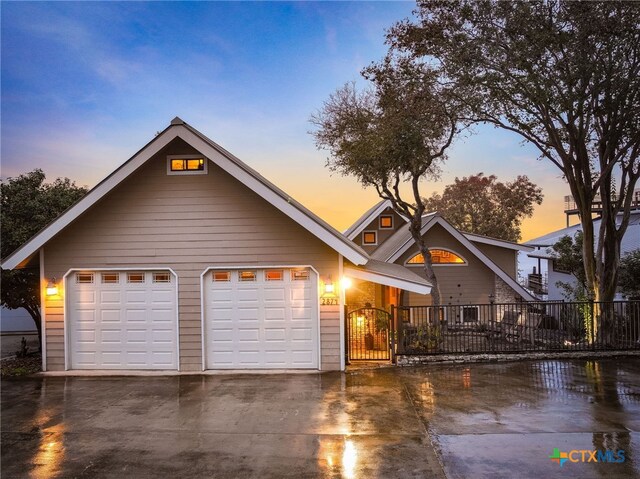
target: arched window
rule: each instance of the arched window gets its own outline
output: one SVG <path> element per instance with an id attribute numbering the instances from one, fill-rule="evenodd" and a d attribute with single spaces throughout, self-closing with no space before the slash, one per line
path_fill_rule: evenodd
<path id="1" fill-rule="evenodd" d="M 430 251 L 433 265 L 448 264 L 454 265 L 459 264 L 466 264 L 466 261 L 461 257 L 455 253 L 447 250 L 441 249 L 430 249 Z M 418 253 L 406 262 L 407 265 L 419 265 L 424 264 L 424 259 L 422 254 Z"/>

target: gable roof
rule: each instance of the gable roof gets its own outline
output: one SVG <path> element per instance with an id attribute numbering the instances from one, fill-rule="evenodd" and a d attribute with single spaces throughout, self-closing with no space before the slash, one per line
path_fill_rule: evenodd
<path id="1" fill-rule="evenodd" d="M 421 231 L 422 235 L 426 234 L 434 225 L 439 224 L 450 234 L 523 298 L 528 301 L 537 301 L 530 293 L 489 258 L 463 234 L 456 229 L 437 213 L 431 213 L 422 217 L 423 224 Z M 394 262 L 411 247 L 415 244 L 412 236 L 409 230 L 409 224 L 404 225 L 371 254 L 372 259 L 385 262 Z"/>
<path id="2" fill-rule="evenodd" d="M 387 208 L 392 207 L 391 200 L 385 199 L 375 204 L 351 225 L 344 233 L 345 236 L 351 240 L 357 237 L 364 229 L 368 225 Z M 405 218 L 401 216 L 402 219 L 406 222 Z"/>
<path id="3" fill-rule="evenodd" d="M 128 160 L 97 185 L 86 195 L 2 262 L 2 269 L 13 269 L 24 264 L 51 239 L 91 207 L 174 139 L 180 138 L 190 145 L 211 161 L 263 198 L 354 264 L 365 264 L 369 259 L 368 254 L 361 248 L 346 238 L 338 231 L 292 198 L 246 164 L 176 116 L 170 125 Z"/>

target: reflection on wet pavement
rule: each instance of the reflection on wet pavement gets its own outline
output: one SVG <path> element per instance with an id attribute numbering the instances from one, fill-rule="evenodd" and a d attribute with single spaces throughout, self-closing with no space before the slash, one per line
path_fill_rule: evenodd
<path id="1" fill-rule="evenodd" d="M 625 478 L 640 477 L 640 359 L 594 360 L 541 361 L 466 365 L 433 365 L 428 367 L 365 369 L 344 374 L 183 376 L 171 377 L 34 378 L 2 381 L 2 478 L 131 477 L 243 477 L 444 478 L 455 478 L 602 477 Z M 613 452 L 624 451 L 624 462 L 587 461 L 598 456 L 592 451 L 602 451 L 601 459 L 617 459 Z M 551 458 L 555 451 L 575 454 L 561 466 Z"/>
<path id="2" fill-rule="evenodd" d="M 402 372 L 403 380 L 443 462 L 447 478 L 573 477 L 640 477 L 640 466 L 638 462 L 640 431 L 640 361 L 630 358 L 618 360 L 580 361 L 546 361 L 421 368 Z M 579 451 L 561 466 L 549 458 L 555 447 L 564 452 Z M 614 462 L 617 451 L 624 451 L 625 462 Z M 599 456 L 592 451 L 601 451 L 606 462 L 593 460 Z M 424 393 L 435 389 L 435 399 Z"/>

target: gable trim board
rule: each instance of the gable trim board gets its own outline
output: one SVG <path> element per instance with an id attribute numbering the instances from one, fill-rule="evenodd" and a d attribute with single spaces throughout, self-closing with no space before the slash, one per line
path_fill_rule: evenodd
<path id="1" fill-rule="evenodd" d="M 71 327 L 69 315 L 71 311 L 70 304 L 71 296 L 68 289 L 69 277 L 75 272 L 84 272 L 89 271 L 93 272 L 114 271 L 138 271 L 142 272 L 157 271 L 167 271 L 171 273 L 175 280 L 175 295 L 174 300 L 175 304 L 176 350 L 176 370 L 180 372 L 180 343 L 179 298 L 178 294 L 179 288 L 179 279 L 177 274 L 172 268 L 160 265 L 151 267 L 146 266 L 142 267 L 94 267 L 72 268 L 65 273 L 62 280 L 64 285 L 63 331 L 64 337 L 64 370 L 68 372 L 71 368 L 70 347 L 71 337 Z M 43 323 L 43 330 L 46 329 L 46 323 Z M 124 368 L 119 368 L 115 370 L 121 370 Z M 42 353 L 45 354 L 44 348 Z"/>
<path id="2" fill-rule="evenodd" d="M 521 251 L 532 251 L 536 248 L 523 244 L 521 244 L 499 239 L 471 233 L 467 233 L 461 232 L 466 238 L 475 243 L 482 243 L 514 250 Z"/>
<path id="3" fill-rule="evenodd" d="M 536 301 L 536 298 L 532 295 L 498 266 L 461 233 L 440 216 L 436 214 L 430 216 L 422 227 L 421 234 L 423 235 L 435 225 L 438 224 L 469 250 L 491 270 L 524 299 L 527 301 Z M 381 258 L 383 261 L 394 262 L 411 247 L 415 244 L 411 236 L 392 253 L 386 257 Z"/>
<path id="4" fill-rule="evenodd" d="M 329 246 L 355 264 L 364 264 L 369 258 L 367 253 L 342 235 L 332 227 L 231 154 L 176 117 L 167 128 L 131 158 L 95 187 L 89 193 L 20 248 L 3 261 L 2 268 L 13 269 L 22 265 L 32 257 L 40 248 L 152 157 L 173 140 L 179 137 L 203 154 L 207 160 L 211 161 L 263 198 Z"/>
<path id="5" fill-rule="evenodd" d="M 320 276 L 318 270 L 311 265 L 285 264 L 277 264 L 275 265 L 241 265 L 219 266 L 211 266 L 205 269 L 200 276 L 201 323 L 202 362 L 202 371 L 207 370 L 207 349 L 205 329 L 207 327 L 206 314 L 207 306 L 205 303 L 205 284 L 207 273 L 216 270 L 240 270 L 244 269 L 251 270 L 282 269 L 307 268 L 316 276 L 316 285 L 315 298 L 317 315 L 316 316 L 317 338 L 316 342 L 317 354 L 317 367 L 313 369 L 322 370 L 321 345 L 321 329 L 319 295 L 318 291 Z"/>
<path id="6" fill-rule="evenodd" d="M 41 332 L 41 343 L 42 367 L 42 371 L 47 371 L 47 356 L 46 327 L 46 287 L 44 253 L 44 248 L 41 248 L 39 252 L 40 286 L 40 294 Z"/>

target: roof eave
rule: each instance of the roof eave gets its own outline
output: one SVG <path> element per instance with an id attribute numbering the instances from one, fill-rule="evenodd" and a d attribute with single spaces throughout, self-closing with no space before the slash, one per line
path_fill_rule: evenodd
<path id="1" fill-rule="evenodd" d="M 425 284 L 409 281 L 405 279 L 391 276 L 376 272 L 345 266 L 344 271 L 345 275 L 351 276 L 353 278 L 399 288 L 408 291 L 420 294 L 430 294 L 432 287 Z"/>
<path id="2" fill-rule="evenodd" d="M 14 269 L 23 264 L 51 239 L 75 220 L 175 138 L 180 137 L 199 151 L 211 161 L 217 156 L 216 164 L 235 177 L 315 236 L 354 264 L 364 264 L 370 258 L 365 251 L 300 204 L 288 196 L 254 170 L 192 127 L 176 117 L 170 125 L 128 160 L 92 189 L 80 200 L 3 261 L 1 265 L 3 269 Z"/>

